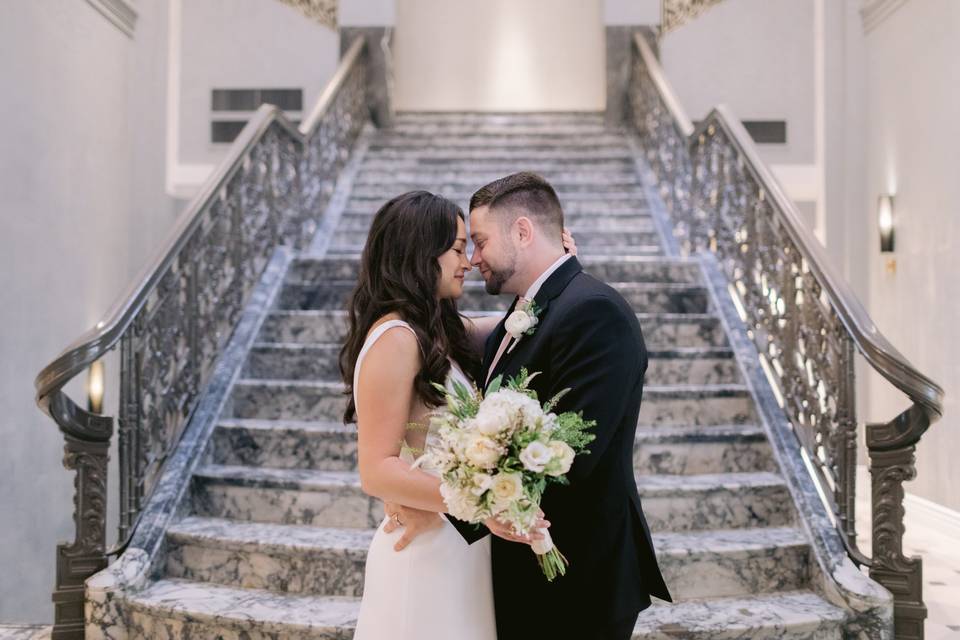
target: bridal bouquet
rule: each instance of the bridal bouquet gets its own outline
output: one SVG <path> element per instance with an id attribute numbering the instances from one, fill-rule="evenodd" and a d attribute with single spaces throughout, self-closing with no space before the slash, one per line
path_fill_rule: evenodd
<path id="1" fill-rule="evenodd" d="M 518 535 L 528 535 L 539 518 L 541 496 L 549 483 L 568 483 L 566 476 L 574 459 L 595 436 L 587 432 L 596 422 L 584 420 L 580 414 L 571 412 L 556 414 L 550 411 L 568 390 L 562 392 L 541 406 L 535 391 L 527 387 L 536 374 L 530 374 L 524 369 L 517 377 L 504 384 L 499 376 L 492 381 L 484 395 L 476 387 L 469 389 L 461 384 L 454 384 L 452 392 L 437 384 L 446 397 L 447 405 L 432 416 L 431 424 L 435 426 L 439 437 L 416 463 L 427 464 L 441 473 L 441 495 L 451 515 L 468 522 L 479 524 L 491 516 L 511 525 Z M 553 544 L 548 531 L 541 530 L 545 537 L 531 545 L 548 582 L 565 573 L 568 561 Z"/>

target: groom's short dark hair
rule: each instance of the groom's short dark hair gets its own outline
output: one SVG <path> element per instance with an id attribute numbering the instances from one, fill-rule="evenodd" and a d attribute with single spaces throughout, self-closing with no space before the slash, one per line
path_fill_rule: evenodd
<path id="1" fill-rule="evenodd" d="M 539 223 L 561 232 L 564 224 L 562 207 L 555 190 L 545 178 L 533 172 L 519 172 L 494 181 L 486 185 L 473 194 L 470 203 L 470 211 L 482 206 L 489 206 L 490 210 L 501 212 L 508 210 L 519 214 L 521 211 Z"/>

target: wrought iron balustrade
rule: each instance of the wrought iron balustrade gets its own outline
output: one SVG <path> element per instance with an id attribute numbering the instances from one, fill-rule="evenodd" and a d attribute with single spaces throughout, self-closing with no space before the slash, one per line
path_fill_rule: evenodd
<path id="1" fill-rule="evenodd" d="M 915 477 L 914 450 L 926 429 L 943 415 L 943 389 L 912 366 L 879 331 L 848 285 L 832 270 L 818 241 L 803 224 L 797 210 L 760 157 L 749 134 L 725 106 L 717 106 L 695 130 L 685 113 L 649 45 L 639 33 L 635 38 L 629 89 L 630 119 L 675 224 L 674 232 L 684 252 L 712 251 L 732 288 L 733 296 L 780 403 L 835 517 L 836 525 L 850 557 L 893 594 L 896 638 L 923 638 L 922 562 L 903 555 L 903 482 Z M 855 512 L 858 424 L 855 400 L 855 358 L 857 353 L 910 401 L 910 408 L 886 423 L 864 425 L 872 487 L 872 551 L 869 558 L 857 546 Z"/>
<path id="2" fill-rule="evenodd" d="M 714 5 L 719 4 L 723 0 L 661 0 L 661 33 L 667 33 L 676 29 L 693 20 Z"/>
<path id="3" fill-rule="evenodd" d="M 75 540 L 58 546 L 54 638 L 83 638 L 85 580 L 108 564 L 106 521 L 108 500 L 107 469 L 114 418 L 83 410 L 65 392 L 63 387 L 112 350 L 120 346 L 118 438 L 119 478 L 119 549 L 126 545 L 167 457 L 173 451 L 218 357 L 236 325 L 252 289 L 277 245 L 303 247 L 316 232 L 318 220 L 332 193 L 335 180 L 364 124 L 369 121 L 368 89 L 369 59 L 363 37 L 354 40 L 309 117 L 297 129 L 275 106 L 263 105 L 236 139 L 226 157 L 182 215 L 164 247 L 105 318 L 52 361 L 36 378 L 37 404 L 57 423 L 65 438 L 65 467 L 75 470 Z"/>

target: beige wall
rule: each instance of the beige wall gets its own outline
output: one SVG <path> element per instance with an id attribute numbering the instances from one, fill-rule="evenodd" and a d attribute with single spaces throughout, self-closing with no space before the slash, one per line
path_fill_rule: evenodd
<path id="1" fill-rule="evenodd" d="M 470 2 L 463 0 L 398 0 L 395 46 L 395 102 L 398 110 L 468 110 L 472 111 L 601 110 L 605 105 L 605 74 L 603 8 L 601 0 L 488 0 L 484 2 Z"/>
<path id="2" fill-rule="evenodd" d="M 960 511 L 960 467 L 956 460 L 960 445 L 960 340 L 957 336 L 960 319 L 960 133 L 960 70 L 960 4 L 952 0 L 910 0 L 866 36 L 866 146 L 862 157 L 866 167 L 866 202 L 862 202 L 862 229 L 867 238 L 870 294 L 869 308 L 879 328 L 921 370 L 946 388 L 946 417 L 930 429 L 918 450 L 918 480 L 906 486 L 908 491 Z M 876 218 L 876 198 L 883 192 L 895 193 L 896 273 L 886 272 L 886 256 L 880 255 Z M 883 381 L 874 379 L 869 386 L 869 419 L 888 420 L 905 407 L 902 396 Z"/>
<path id="3" fill-rule="evenodd" d="M 61 467 L 63 439 L 54 424 L 33 403 L 33 379 L 43 365 L 100 318 L 155 247 L 174 219 L 174 205 L 163 192 L 166 0 L 136 3 L 140 14 L 134 39 L 127 37 L 87 3 L 74 0 L 0 2 L 0 78 L 5 89 L 0 108 L 0 204 L 3 225 L 0 234 L 0 430 L 0 515 L 0 621 L 39 622 L 52 620 L 55 543 L 72 538 L 72 475 Z M 115 401 L 115 387 L 108 389 L 108 401 Z"/>
<path id="4" fill-rule="evenodd" d="M 809 164 L 815 161 L 814 96 L 814 12 L 815 0 L 725 0 L 663 38 L 660 46 L 663 66 L 681 101 L 692 120 L 702 119 L 716 103 L 726 103 L 739 118 L 746 120 L 787 120 L 787 145 L 761 145 L 761 152 L 765 160 L 774 164 Z"/>
<path id="5" fill-rule="evenodd" d="M 315 21 L 307 19 L 296 9 L 275 0 L 175 0 L 179 16 L 172 44 L 177 50 L 171 83 L 178 92 L 176 121 L 177 145 L 172 188 L 184 195 L 191 194 L 225 155 L 229 145 L 210 142 L 211 90 L 217 88 L 303 88 L 305 118 L 336 69 L 339 59 L 339 37 L 337 32 Z"/>

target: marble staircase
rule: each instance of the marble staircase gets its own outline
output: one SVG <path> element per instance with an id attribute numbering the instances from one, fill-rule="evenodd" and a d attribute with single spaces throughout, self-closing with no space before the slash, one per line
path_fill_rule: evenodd
<path id="1" fill-rule="evenodd" d="M 635 308 L 651 355 L 634 450 L 634 471 L 665 576 L 677 603 L 655 605 L 639 617 L 635 639 L 843 639 L 848 613 L 827 601 L 815 584 L 813 552 L 698 261 L 670 256 L 625 136 L 605 128 L 600 114 L 400 114 L 394 129 L 377 133 L 370 142 L 324 256 L 301 255 L 291 265 L 213 431 L 178 521 L 166 530 L 165 552 L 146 588 L 123 596 L 124 618 L 133 638 L 350 639 L 362 589 L 365 551 L 383 507 L 361 491 L 356 466 L 356 427 L 339 423 L 345 401 L 335 360 L 345 328 L 344 304 L 356 274 L 358 255 L 373 214 L 386 198 L 408 189 L 425 188 L 466 202 L 473 189 L 512 170 L 536 169 L 557 185 L 586 269 L 615 286 Z M 460 307 L 471 313 L 502 311 L 510 301 L 487 296 L 477 279 L 469 281 Z"/>

